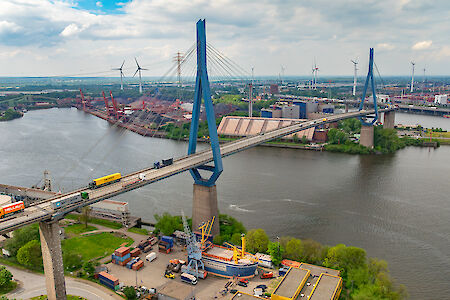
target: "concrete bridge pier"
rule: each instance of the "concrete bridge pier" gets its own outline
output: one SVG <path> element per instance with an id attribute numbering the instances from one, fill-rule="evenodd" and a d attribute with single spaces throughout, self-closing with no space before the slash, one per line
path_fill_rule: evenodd
<path id="1" fill-rule="evenodd" d="M 215 216 L 215 220 L 210 234 L 216 235 L 220 234 L 219 221 L 219 217 L 217 199 L 217 192 L 216 185 L 210 186 L 206 186 L 198 184 L 193 184 L 193 200 L 192 223 L 192 227 L 193 231 L 197 231 L 199 226 L 204 222 L 211 220 L 213 216 Z"/>
<path id="2" fill-rule="evenodd" d="M 48 298 L 50 300 L 63 300 L 67 299 L 62 254 L 60 232 L 60 227 L 57 221 L 55 222 L 39 222 L 39 228 L 41 245 L 46 283 L 46 287 Z"/>
<path id="3" fill-rule="evenodd" d="M 349 105 L 347 102 L 345 105 L 345 113 L 348 113 L 349 111 Z"/>
<path id="4" fill-rule="evenodd" d="M 360 145 L 370 148 L 373 148 L 374 146 L 374 126 L 370 125 L 369 126 L 365 125 L 363 125 L 361 126 Z"/>
<path id="5" fill-rule="evenodd" d="M 384 123 L 383 128 L 389 128 L 393 129 L 395 124 L 395 111 L 384 112 Z"/>

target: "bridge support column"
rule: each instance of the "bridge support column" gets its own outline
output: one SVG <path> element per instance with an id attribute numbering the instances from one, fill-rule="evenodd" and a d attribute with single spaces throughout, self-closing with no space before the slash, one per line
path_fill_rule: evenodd
<path id="1" fill-rule="evenodd" d="M 46 283 L 46 287 L 48 298 L 50 300 L 62 300 L 67 298 L 66 294 L 66 290 L 61 246 L 60 233 L 60 227 L 58 222 L 39 222 L 39 228 L 43 261 Z"/>
<path id="2" fill-rule="evenodd" d="M 219 225 L 219 220 L 217 198 L 217 192 L 216 185 L 206 186 L 198 184 L 193 184 L 193 200 L 192 223 L 192 230 L 196 231 L 201 224 L 210 220 L 215 216 L 215 220 L 210 234 L 216 235 L 220 234 Z"/>
<path id="3" fill-rule="evenodd" d="M 374 146 L 374 127 L 372 126 L 362 125 L 361 128 L 360 143 L 361 145 L 369 148 L 373 148 Z"/>
<path id="4" fill-rule="evenodd" d="M 395 122 L 395 113 L 394 111 L 384 112 L 384 123 L 383 128 L 394 128 Z"/>
<path id="5" fill-rule="evenodd" d="M 349 105 L 347 102 L 345 105 L 345 113 L 348 113 L 349 111 Z"/>

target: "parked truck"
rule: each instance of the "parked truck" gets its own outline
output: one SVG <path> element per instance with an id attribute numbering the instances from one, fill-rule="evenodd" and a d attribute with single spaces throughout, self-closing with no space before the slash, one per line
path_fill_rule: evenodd
<path id="1" fill-rule="evenodd" d="M 182 273 L 180 279 L 181 277 L 181 281 L 194 285 L 198 284 L 197 283 L 197 278 L 194 276 L 190 274 L 186 273 Z"/>

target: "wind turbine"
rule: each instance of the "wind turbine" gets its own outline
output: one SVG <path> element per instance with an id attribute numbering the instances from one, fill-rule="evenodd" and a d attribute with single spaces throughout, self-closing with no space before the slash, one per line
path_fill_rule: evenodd
<path id="1" fill-rule="evenodd" d="M 412 68 L 412 72 L 411 87 L 410 92 L 413 93 L 414 85 L 414 75 L 415 65 L 416 63 L 412 61 L 411 62 Z"/>
<path id="2" fill-rule="evenodd" d="M 312 70 L 313 74 L 313 88 L 316 89 L 317 87 L 317 76 L 319 68 L 318 68 L 316 64 L 316 60 L 314 57 L 314 66 Z"/>
<path id="3" fill-rule="evenodd" d="M 137 69 L 133 76 L 134 78 L 135 76 L 139 71 L 139 93 L 143 94 L 142 93 L 142 83 L 141 70 L 147 70 L 149 69 L 141 68 L 135 56 L 135 60 L 137 65 Z"/>
<path id="4" fill-rule="evenodd" d="M 350 61 L 354 64 L 354 74 L 353 91 L 353 96 L 357 95 L 356 94 L 357 77 L 357 69 L 358 71 L 357 66 L 358 62 L 353 60 Z"/>
<path id="5" fill-rule="evenodd" d="M 114 68 L 111 70 L 118 70 L 120 71 L 121 85 L 121 89 L 123 92 L 123 78 L 124 76 L 123 71 L 123 67 L 125 60 L 124 60 L 120 68 Z"/>

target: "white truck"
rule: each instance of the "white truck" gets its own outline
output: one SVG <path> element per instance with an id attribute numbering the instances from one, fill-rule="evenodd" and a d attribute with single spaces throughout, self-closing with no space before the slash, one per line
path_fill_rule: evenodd
<path id="1" fill-rule="evenodd" d="M 155 252 L 151 252 L 151 253 L 147 255 L 145 259 L 149 262 L 151 262 L 157 258 L 157 256 Z"/>
<path id="2" fill-rule="evenodd" d="M 186 273 L 182 273 L 180 277 L 181 279 L 181 281 L 192 284 L 192 285 L 196 285 L 197 283 L 197 278 L 194 276 L 190 274 Z"/>

